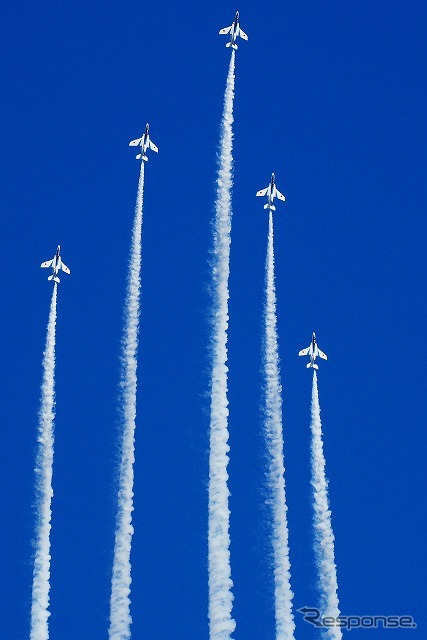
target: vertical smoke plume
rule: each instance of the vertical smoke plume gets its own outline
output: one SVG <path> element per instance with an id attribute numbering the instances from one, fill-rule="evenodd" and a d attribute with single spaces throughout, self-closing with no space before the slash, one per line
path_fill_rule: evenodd
<path id="1" fill-rule="evenodd" d="M 130 627 L 131 623 L 130 604 L 131 568 L 130 558 L 133 529 L 132 522 L 135 446 L 138 335 L 139 331 L 142 219 L 144 180 L 144 162 L 141 162 L 141 167 L 135 212 L 129 270 L 127 294 L 125 306 L 125 326 L 122 340 L 121 375 L 120 387 L 121 397 L 121 416 L 123 423 L 119 479 L 118 502 L 110 606 L 110 619 L 109 636 L 110 640 L 128 640 L 131 636 Z"/>
<path id="2" fill-rule="evenodd" d="M 316 370 L 313 374 L 311 421 L 312 441 L 311 446 L 312 480 L 314 503 L 314 528 L 316 561 L 319 574 L 320 606 L 321 611 L 324 616 L 331 616 L 335 618 L 339 616 L 337 588 L 338 589 L 334 549 L 334 536 L 331 521 L 331 512 L 329 508 L 328 489 L 328 483 L 325 473 L 325 460 L 323 450 L 322 431 L 320 415 L 320 410 Z M 326 636 L 332 640 L 341 640 L 342 632 L 339 626 L 327 629 Z"/>
<path id="3" fill-rule="evenodd" d="M 235 628 L 235 622 L 231 616 L 233 598 L 229 548 L 230 544 L 229 527 L 230 512 L 228 502 L 229 496 L 227 467 L 229 459 L 228 430 L 228 403 L 227 392 L 228 384 L 227 351 L 228 307 L 229 291 L 228 287 L 230 250 L 232 169 L 232 133 L 234 90 L 235 52 L 232 51 L 224 100 L 224 109 L 222 118 L 217 190 L 212 267 L 213 289 L 213 329 L 211 341 L 212 359 L 210 432 L 208 551 L 209 577 L 209 608 L 210 640 L 228 640 Z"/>
<path id="4" fill-rule="evenodd" d="M 51 501 L 53 496 L 52 479 L 54 444 L 55 392 L 55 353 L 57 302 L 57 286 L 55 282 L 52 295 L 47 330 L 46 343 L 43 360 L 43 377 L 41 391 L 41 402 L 39 414 L 38 441 L 38 450 L 35 469 L 36 475 L 37 522 L 32 592 L 31 623 L 30 640 L 49 640 L 48 619 L 51 613 L 48 611 L 50 586 L 50 559 Z"/>
<path id="5" fill-rule="evenodd" d="M 274 259 L 273 218 L 271 209 L 269 215 L 269 229 L 266 265 L 266 280 L 264 358 L 263 358 L 265 382 L 264 430 L 269 459 L 267 476 L 269 495 L 268 501 L 272 508 L 272 535 L 274 566 L 275 594 L 276 640 L 293 640 L 295 627 L 292 605 L 293 593 L 291 589 L 286 496 L 285 488 L 282 422 L 282 402 L 278 345 Z"/>

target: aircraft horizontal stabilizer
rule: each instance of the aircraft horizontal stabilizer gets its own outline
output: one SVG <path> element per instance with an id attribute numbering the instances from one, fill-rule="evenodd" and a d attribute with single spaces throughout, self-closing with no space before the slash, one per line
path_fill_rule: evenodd
<path id="1" fill-rule="evenodd" d="M 56 276 L 52 275 L 48 277 L 48 281 L 52 281 L 52 280 L 58 283 L 60 283 L 60 279 Z"/>
<path id="2" fill-rule="evenodd" d="M 263 208 L 265 209 L 269 208 L 270 204 L 269 206 L 269 203 L 266 203 Z"/>

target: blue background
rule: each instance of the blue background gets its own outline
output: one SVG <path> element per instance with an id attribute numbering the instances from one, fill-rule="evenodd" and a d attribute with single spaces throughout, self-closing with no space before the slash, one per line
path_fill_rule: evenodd
<path id="1" fill-rule="evenodd" d="M 115 517 L 118 440 L 117 394 L 123 304 L 139 165 L 127 143 L 141 134 L 147 120 L 160 155 L 151 154 L 146 173 L 144 211 L 141 332 L 136 447 L 132 602 L 133 638 L 207 638 L 207 496 L 209 405 L 209 267 L 218 139 L 229 53 L 217 30 L 231 23 L 236 7 L 227 3 L 65 1 L 8 4 L 0 21 L 2 104 L 1 145 L 1 354 L 0 537 L 2 545 L 0 580 L 0 637 L 19 640 L 29 636 L 34 526 L 34 465 L 43 350 L 51 288 L 38 264 L 52 257 L 58 242 L 72 276 L 63 275 L 59 289 L 57 337 L 57 409 L 54 476 L 50 637 L 54 640 L 99 640 L 107 637 Z M 426 179 L 425 2 L 288 1 L 267 3 L 242 2 L 238 8 L 250 42 L 240 42 L 237 54 L 229 351 L 231 546 L 237 640 L 275 638 L 268 516 L 264 502 L 264 448 L 261 430 L 261 337 L 267 217 L 254 193 L 267 185 L 272 170 L 287 201 L 275 214 L 276 271 L 284 404 L 285 452 L 294 608 L 318 602 L 312 545 L 309 443 L 311 376 L 296 353 L 308 344 L 313 329 L 330 361 L 321 364 L 319 384 L 336 549 L 340 605 L 343 614 L 411 614 L 419 624 L 417 631 L 353 631 L 351 638 L 423 638 L 425 608 L 421 577 L 425 572 L 425 453 Z M 296 612 L 298 640 L 319 636 Z"/>

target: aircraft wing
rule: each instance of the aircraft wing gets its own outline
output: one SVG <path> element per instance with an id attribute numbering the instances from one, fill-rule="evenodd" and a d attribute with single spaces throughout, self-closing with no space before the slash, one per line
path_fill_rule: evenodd
<path id="1" fill-rule="evenodd" d="M 65 273 L 70 274 L 70 270 L 61 260 L 61 268 Z"/>
<path id="2" fill-rule="evenodd" d="M 326 360 L 328 359 L 326 354 L 323 352 L 318 348 L 317 347 L 318 355 L 318 356 Z"/>
<path id="3" fill-rule="evenodd" d="M 46 268 L 52 266 L 53 262 L 53 259 L 42 263 L 41 266 L 41 268 Z"/>
<path id="4" fill-rule="evenodd" d="M 158 153 L 158 149 L 156 145 L 151 141 L 151 138 L 149 141 L 149 146 L 151 150 L 157 153 Z"/>
<path id="5" fill-rule="evenodd" d="M 142 139 L 143 138 L 139 138 L 134 140 L 129 143 L 129 146 L 138 146 L 140 143 Z"/>
<path id="6" fill-rule="evenodd" d="M 267 186 L 267 188 L 260 190 L 256 193 L 256 196 L 265 196 L 267 194 L 268 188 Z"/>
<path id="7" fill-rule="evenodd" d="M 298 354 L 299 356 L 303 356 L 308 355 L 310 347 L 306 347 L 308 348 L 301 350 Z"/>
<path id="8" fill-rule="evenodd" d="M 277 186 L 276 189 L 276 194 L 279 200 L 285 201 L 286 199 L 284 195 L 280 192 L 277 190 Z"/>
<path id="9" fill-rule="evenodd" d="M 248 41 L 248 37 L 246 33 L 239 27 L 239 33 L 240 37 L 247 41 Z"/>
<path id="10" fill-rule="evenodd" d="M 233 25 L 230 26 L 225 28 L 224 28 L 219 31 L 219 34 L 226 34 L 230 33 L 231 30 Z"/>

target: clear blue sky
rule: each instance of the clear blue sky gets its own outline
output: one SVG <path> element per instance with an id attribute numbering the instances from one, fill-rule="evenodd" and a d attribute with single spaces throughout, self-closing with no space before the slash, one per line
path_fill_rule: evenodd
<path id="1" fill-rule="evenodd" d="M 336 549 L 340 604 L 343 614 L 412 614 L 420 625 L 417 631 L 352 632 L 352 638 L 425 638 L 425 613 L 420 577 L 425 572 L 425 457 L 426 169 L 425 2 L 307 1 L 227 3 L 65 1 L 9 4 L 3 11 L 0 27 L 2 88 L 0 282 L 2 303 L 0 396 L 2 404 L 0 487 L 2 559 L 0 573 L 0 639 L 17 640 L 28 637 L 32 571 L 34 465 L 41 366 L 51 288 L 38 264 L 52 257 L 58 243 L 73 275 L 63 277 L 59 288 L 57 340 L 57 404 L 52 541 L 51 640 L 100 640 L 107 637 L 115 511 L 118 364 L 128 255 L 139 167 L 127 142 L 141 134 L 147 121 L 160 152 L 147 163 L 144 211 L 141 336 L 137 430 L 132 602 L 133 638 L 207 639 L 207 547 L 209 266 L 218 136 L 229 53 L 217 31 L 230 23 L 238 7 L 249 42 L 241 42 L 237 55 L 229 355 L 231 534 L 237 640 L 274 639 L 272 580 L 263 487 L 264 462 L 261 429 L 261 330 L 267 217 L 255 192 L 266 185 L 273 170 L 287 199 L 275 216 L 278 307 L 284 402 L 285 446 L 294 607 L 317 604 L 312 546 L 309 450 L 310 375 L 296 352 L 308 344 L 313 329 L 330 361 L 321 364 L 319 384 Z M 296 614 L 298 640 L 310 640 L 318 635 Z"/>

